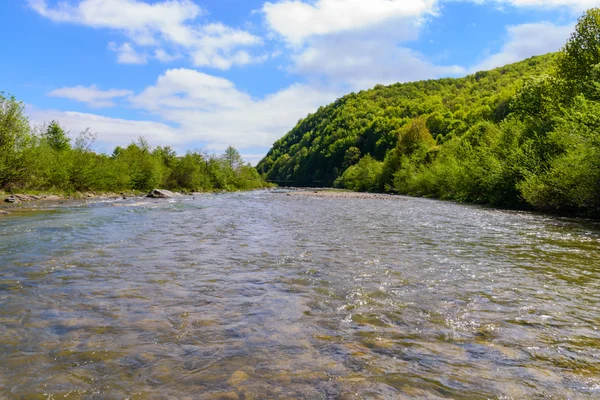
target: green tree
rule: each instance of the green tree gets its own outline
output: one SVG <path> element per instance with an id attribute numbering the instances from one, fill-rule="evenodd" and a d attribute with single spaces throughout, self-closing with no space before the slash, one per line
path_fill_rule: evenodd
<path id="1" fill-rule="evenodd" d="M 420 150 L 426 151 L 436 145 L 436 143 L 428 129 L 426 120 L 423 118 L 418 118 L 410 122 L 406 127 L 401 130 L 397 146 L 398 153 L 409 156 Z"/>
<path id="2" fill-rule="evenodd" d="M 10 186 L 19 186 L 26 175 L 26 166 L 24 153 L 31 139 L 29 121 L 24 110 L 24 105 L 16 100 L 14 96 L 6 97 L 3 92 L 0 92 L 0 188 L 4 188 Z"/>
<path id="3" fill-rule="evenodd" d="M 379 162 L 369 155 L 367 155 L 360 160 L 357 164 L 349 167 L 343 174 L 341 178 L 336 181 L 336 186 L 342 186 L 355 191 L 365 191 L 370 192 L 380 190 L 379 184 L 380 176 L 382 172 L 383 162 Z"/>
<path id="4" fill-rule="evenodd" d="M 574 98 L 576 94 L 581 93 L 585 95 L 589 98 L 598 98 L 598 91 L 596 85 L 598 75 L 597 68 L 600 63 L 600 8 L 593 8 L 589 10 L 579 19 L 575 29 L 559 56 L 557 62 L 557 73 L 558 77 L 565 80 L 567 92 L 570 98 Z"/>
<path id="5" fill-rule="evenodd" d="M 64 130 L 57 121 L 52 121 L 46 128 L 44 132 L 43 131 L 43 136 L 51 148 L 56 151 L 62 151 L 70 149 L 70 140 Z"/>
<path id="6" fill-rule="evenodd" d="M 359 161 L 361 157 L 361 153 L 359 148 L 358 148 L 354 146 L 349 148 L 346 152 L 344 156 L 344 162 L 343 166 L 346 167 L 346 168 L 355 164 Z"/>
<path id="7" fill-rule="evenodd" d="M 228 146 L 224 153 L 221 157 L 224 162 L 233 170 L 237 170 L 241 168 L 244 164 L 243 160 L 241 156 L 237 150 L 232 146 Z"/>

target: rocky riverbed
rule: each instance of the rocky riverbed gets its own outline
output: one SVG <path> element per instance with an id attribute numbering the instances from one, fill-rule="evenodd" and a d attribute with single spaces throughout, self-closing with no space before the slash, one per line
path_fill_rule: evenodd
<path id="1" fill-rule="evenodd" d="M 68 195 L 51 193 L 43 194 L 0 194 L 0 216 L 8 215 L 17 210 L 22 211 L 29 209 L 36 209 L 45 208 L 45 205 L 62 204 L 73 201 L 71 202 L 94 200 L 111 200 L 124 199 L 132 197 L 139 197 L 144 194 L 139 192 L 116 193 L 108 192 L 102 193 L 88 192 L 86 193 L 77 193 Z"/>
<path id="2" fill-rule="evenodd" d="M 355 192 L 342 190 L 320 189 L 300 189 L 296 190 L 287 192 L 287 196 L 311 196 L 316 197 L 339 198 L 348 198 L 371 199 L 384 199 L 388 200 L 393 199 L 402 199 L 403 197 L 398 196 L 394 195 L 373 193 Z"/>

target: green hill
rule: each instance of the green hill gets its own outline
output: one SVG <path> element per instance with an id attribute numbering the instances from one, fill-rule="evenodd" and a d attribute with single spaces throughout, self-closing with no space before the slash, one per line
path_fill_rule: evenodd
<path id="1" fill-rule="evenodd" d="M 489 71 L 480 72 L 458 79 L 449 78 L 383 86 L 379 85 L 372 89 L 347 95 L 301 120 L 290 132 L 276 142 L 257 168 L 269 180 L 296 186 L 330 186 L 349 167 L 368 155 L 382 162 L 388 153 L 396 147 L 400 132 L 412 120 L 419 117 L 425 118 L 427 128 L 440 145 L 452 137 L 463 134 L 473 125 L 482 121 L 501 122 L 510 112 L 510 101 L 517 91 L 529 77 L 536 76 L 548 72 L 556 58 L 556 54 L 548 54 Z"/>
<path id="2" fill-rule="evenodd" d="M 600 217 L 600 8 L 587 10 L 580 19 L 574 32 L 560 52 L 530 59 L 490 71 L 476 73 L 460 79 L 444 79 L 376 87 L 371 90 L 350 94 L 300 121 L 294 129 L 277 142 L 258 166 L 259 173 L 270 180 L 291 185 L 333 185 L 360 191 L 380 191 L 516 208 L 530 208 L 552 212 Z"/>

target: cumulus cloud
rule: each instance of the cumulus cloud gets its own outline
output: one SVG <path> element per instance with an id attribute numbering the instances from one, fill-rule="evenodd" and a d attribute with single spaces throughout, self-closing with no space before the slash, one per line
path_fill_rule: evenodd
<path id="1" fill-rule="evenodd" d="M 117 89 L 101 90 L 98 86 L 94 85 L 87 87 L 80 85 L 73 87 L 67 87 L 61 88 L 51 91 L 48 95 L 52 97 L 56 97 L 65 98 L 85 103 L 89 106 L 96 108 L 109 107 L 115 106 L 113 100 L 117 98 L 129 96 L 133 94 L 133 92 L 129 90 Z"/>
<path id="2" fill-rule="evenodd" d="M 226 26 L 219 23 L 201 24 L 196 21 L 205 12 L 192 0 L 164 0 L 150 3 L 138 0 L 79 0 L 75 5 L 60 1 L 51 6 L 48 0 L 28 0 L 31 8 L 44 17 L 57 22 L 72 23 L 97 28 L 109 29 L 119 31 L 127 37 L 128 41 L 119 46 L 113 45 L 120 63 L 145 63 L 149 56 L 137 48 L 153 48 L 155 59 L 164 62 L 173 60 L 163 48 L 169 46 L 189 54 L 194 65 L 226 69 L 236 65 L 243 65 L 263 60 L 261 56 L 253 56 L 246 52 L 240 52 L 240 48 L 263 45 L 262 39 L 243 30 Z"/>
<path id="3" fill-rule="evenodd" d="M 189 69 L 173 69 L 167 71 L 157 79 L 156 84 L 148 87 L 132 99 L 132 104 L 136 107 L 157 115 L 163 120 L 178 126 L 182 141 L 197 142 L 205 142 L 210 149 L 222 149 L 231 144 L 240 148 L 269 146 L 292 127 L 298 120 L 317 108 L 334 100 L 341 93 L 306 85 L 296 84 L 260 99 L 253 98 L 248 94 L 237 89 L 231 81 Z"/>
<path id="4" fill-rule="evenodd" d="M 247 154 L 252 154 L 252 162 L 259 158 L 254 149 L 269 147 L 280 137 L 294 126 L 299 119 L 314 111 L 320 106 L 330 103 L 344 93 L 301 84 L 295 84 L 261 98 L 255 98 L 240 90 L 229 80 L 188 69 L 170 69 L 160 76 L 154 85 L 149 86 L 136 95 L 129 97 L 130 92 L 114 90 L 102 91 L 95 86 L 87 87 L 65 88 L 54 91 L 52 95 L 59 95 L 87 102 L 101 102 L 111 96 L 126 95 L 130 105 L 141 110 L 157 121 L 139 121 L 111 118 L 94 114 L 51 110 L 29 109 L 32 122 L 39 124 L 56 119 L 70 131 L 79 132 L 88 127 L 97 132 L 100 149 L 109 151 L 116 145 L 126 145 L 140 136 L 145 136 L 152 145 L 171 145 L 180 151 L 201 146 L 210 151 L 221 151 L 231 144 L 242 151 L 248 149 Z"/>
<path id="5" fill-rule="evenodd" d="M 314 35 L 321 35 L 354 30 L 376 25 L 392 19 L 405 18 L 417 19 L 423 16 L 434 12 L 437 0 L 321 0 L 311 3 L 295 0 L 289 0 L 276 3 L 266 2 L 262 9 L 268 24 L 271 28 L 291 43 L 297 44 Z"/>
<path id="6" fill-rule="evenodd" d="M 290 71 L 306 76 L 325 79 L 326 81 L 345 86 L 352 90 L 368 89 L 376 84 L 387 84 L 433 78 L 443 76 L 452 76 L 465 73 L 465 69 L 457 65 L 443 66 L 435 65 L 418 52 L 398 45 L 393 36 L 379 35 L 373 32 L 368 34 L 360 35 L 341 34 L 322 37 L 311 41 L 311 44 L 294 56 Z"/>
<path id="7" fill-rule="evenodd" d="M 499 52 L 488 57 L 476 65 L 471 69 L 473 72 L 481 70 L 488 70 L 525 59 L 532 56 L 544 54 L 551 52 L 558 51 L 566 42 L 570 34 L 575 29 L 573 25 L 560 26 L 547 22 L 542 22 L 511 26 L 507 27 L 507 40 Z"/>
<path id="8" fill-rule="evenodd" d="M 318 0 L 313 2 L 294 0 L 289 0 L 276 3 L 265 3 L 262 9 L 267 25 L 285 40 L 291 61 L 287 71 L 319 81 L 324 81 L 347 90 L 367 89 L 377 84 L 386 84 L 461 74 L 465 69 L 455 65 L 445 66 L 435 65 L 420 53 L 409 48 L 406 44 L 418 38 L 425 21 L 436 14 L 439 0 Z"/>
<path id="9" fill-rule="evenodd" d="M 200 28 L 197 32 L 197 40 L 191 51 L 191 58 L 195 66 L 212 66 L 221 69 L 229 69 L 232 65 L 237 65 L 241 66 L 257 62 L 261 62 L 264 59 L 260 56 L 252 56 L 246 51 L 237 49 L 241 47 L 250 47 L 259 45 L 263 43 L 262 39 L 247 32 L 229 27 L 219 23 L 211 23 Z"/>

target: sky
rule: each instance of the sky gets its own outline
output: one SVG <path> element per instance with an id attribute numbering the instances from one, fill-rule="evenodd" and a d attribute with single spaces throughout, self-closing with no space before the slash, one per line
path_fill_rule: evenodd
<path id="1" fill-rule="evenodd" d="M 152 145 L 170 146 L 180 154 L 193 149 L 219 153 L 230 145 L 236 147 L 248 162 L 257 163 L 274 142 L 294 127 L 298 120 L 348 93 L 369 89 L 375 85 L 447 77 L 459 77 L 561 49 L 584 10 L 600 5 L 600 0 L 165 0 L 0 0 L 0 91 L 11 94 L 24 103 L 32 125 L 38 126 L 56 119 L 74 136 L 89 127 L 97 135 L 94 150 L 110 154 L 115 146 L 125 146 L 142 136 Z"/>

